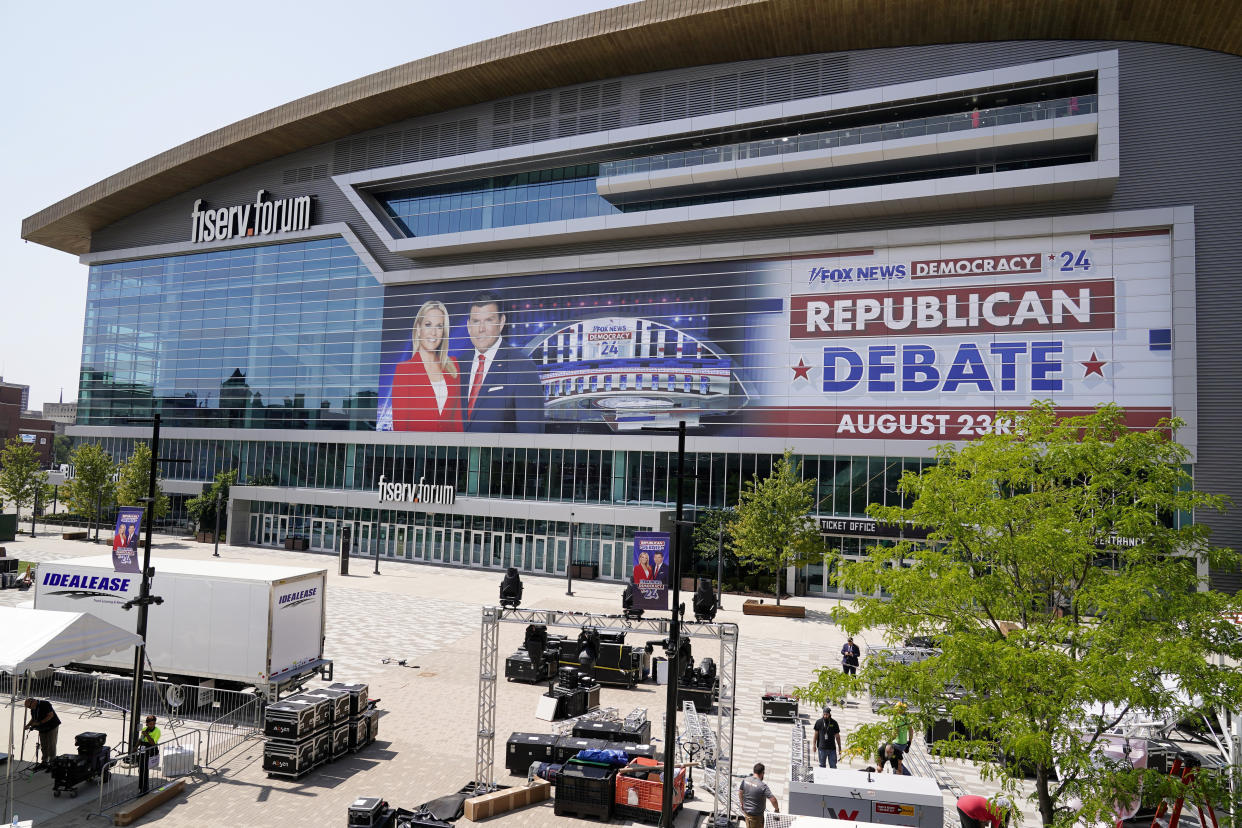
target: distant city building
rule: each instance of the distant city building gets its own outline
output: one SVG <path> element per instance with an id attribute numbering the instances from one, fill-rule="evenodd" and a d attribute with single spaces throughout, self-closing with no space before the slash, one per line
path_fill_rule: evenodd
<path id="1" fill-rule="evenodd" d="M 0 381 L 0 443 L 6 443 L 13 438 L 17 438 L 28 444 L 35 446 L 38 451 L 42 465 L 46 467 L 51 464 L 55 432 L 55 425 L 51 420 L 44 419 L 34 412 L 25 411 L 29 398 L 29 386 Z"/>
<path id="2" fill-rule="evenodd" d="M 60 425 L 72 425 L 76 420 L 77 406 L 77 402 L 58 402 L 56 403 L 45 403 L 42 410 L 42 417 Z"/>

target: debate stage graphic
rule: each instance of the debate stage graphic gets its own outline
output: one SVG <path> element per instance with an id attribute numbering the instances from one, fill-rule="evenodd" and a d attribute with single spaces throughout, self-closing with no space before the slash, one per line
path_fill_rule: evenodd
<path id="1" fill-rule="evenodd" d="M 1004 431 L 1006 412 L 1048 398 L 1070 413 L 1084 412 L 1104 401 L 1124 406 L 1132 428 L 1152 428 L 1172 411 L 1175 333 L 1169 232 L 1151 230 L 1100 237 L 1085 233 L 908 246 L 757 261 L 713 262 L 397 286 L 386 288 L 379 430 L 421 430 L 439 404 L 450 429 L 478 432 L 627 433 L 685 423 L 694 435 L 851 441 L 906 440 L 932 444 Z M 430 312 L 449 340 L 433 332 L 420 340 L 425 365 L 429 340 L 456 360 L 452 377 L 435 389 L 415 360 L 413 322 L 421 307 Z M 473 299 L 488 292 L 491 312 L 468 327 Z M 1179 301 L 1188 303 L 1194 287 L 1178 283 Z M 476 346 L 491 349 L 481 363 Z"/>
<path id="2" fill-rule="evenodd" d="M 681 420 L 698 433 L 733 433 L 751 400 L 759 366 L 752 335 L 761 317 L 778 326 L 783 318 L 783 301 L 759 295 L 773 280 L 759 275 L 770 268 L 766 262 L 725 262 L 589 273 L 568 273 L 444 283 L 431 288 L 420 285 L 386 287 L 378 431 L 399 430 L 401 417 L 393 418 L 393 378 L 408 373 L 396 369 L 414 358 L 413 321 L 425 302 L 442 301 L 448 316 L 448 352 L 460 367 L 456 380 L 464 429 L 497 432 L 521 430 L 575 433 L 630 432 L 649 427 L 674 427 Z M 472 376 L 478 354 L 467 325 L 474 302 L 486 293 L 503 302 L 500 353 L 508 352 L 503 371 L 535 373 L 539 385 L 514 402 L 525 414 L 492 417 L 484 428 L 470 428 Z M 514 391 L 514 384 L 484 385 L 475 394 L 475 408 Z M 537 421 L 538 429 L 523 428 L 515 423 Z"/>

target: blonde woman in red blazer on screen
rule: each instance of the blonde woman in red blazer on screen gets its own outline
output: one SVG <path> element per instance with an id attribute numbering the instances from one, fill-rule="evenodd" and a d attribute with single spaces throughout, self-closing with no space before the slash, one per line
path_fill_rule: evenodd
<path id="1" fill-rule="evenodd" d="M 444 303 L 432 300 L 424 303 L 417 312 L 412 331 L 413 354 L 411 358 L 397 365 L 394 371 L 392 393 L 393 427 L 394 431 L 462 432 L 460 389 L 460 374 L 456 361 L 448 355 L 449 319 Z"/>

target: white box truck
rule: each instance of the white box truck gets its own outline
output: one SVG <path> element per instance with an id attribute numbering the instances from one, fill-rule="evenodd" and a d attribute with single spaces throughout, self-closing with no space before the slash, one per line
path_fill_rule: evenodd
<path id="1" fill-rule="evenodd" d="M 150 594 L 163 598 L 163 603 L 150 606 L 147 630 L 147 655 L 153 672 L 179 682 L 189 680 L 219 687 L 253 687 L 273 698 L 284 688 L 298 684 L 317 672 L 330 679 L 332 663 L 324 657 L 326 569 L 164 558 L 151 560 L 155 571 Z M 136 630 L 138 610 L 122 606 L 140 595 L 140 575 L 114 571 L 110 555 L 41 562 L 36 576 L 34 608 L 87 612 L 124 629 Z M 89 661 L 88 666 L 132 673 L 133 653 L 128 651 Z"/>

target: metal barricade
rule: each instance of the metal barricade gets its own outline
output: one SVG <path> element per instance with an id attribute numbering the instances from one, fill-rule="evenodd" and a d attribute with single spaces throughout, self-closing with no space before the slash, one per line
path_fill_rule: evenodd
<path id="1" fill-rule="evenodd" d="M 183 775 L 198 773 L 200 769 L 199 760 L 202 744 L 201 731 L 192 730 L 160 742 L 158 756 L 152 757 L 119 756 L 109 761 L 104 767 L 100 775 L 97 801 L 95 808 L 88 816 L 105 816 L 120 805 L 145 793 L 156 789 Z M 140 790 L 142 770 L 137 762 L 147 762 L 146 781 L 146 791 Z M 188 765 L 173 758 L 183 754 L 186 749 L 190 751 L 191 760 Z"/>
<path id="2" fill-rule="evenodd" d="M 255 697 L 246 706 L 227 712 L 218 719 L 209 723 L 205 731 L 202 765 L 206 768 L 211 768 L 218 759 L 234 749 L 243 742 L 262 733 L 265 706 L 261 697 Z"/>
<path id="3" fill-rule="evenodd" d="M 217 689 L 207 686 L 178 684 L 147 679 L 143 684 L 140 715 L 157 715 L 166 725 L 179 726 L 187 722 L 206 724 L 216 722 L 236 723 L 240 726 L 253 726 L 254 721 L 261 721 L 264 701 L 253 693 Z M 47 699 L 53 703 L 62 717 L 75 714 L 82 718 L 101 716 L 121 717 L 128 714 L 132 698 L 132 680 L 128 677 L 63 670 L 50 670 L 19 682 L 18 704 L 28 697 Z M 7 673 L 0 673 L 0 686 L 8 686 L 11 678 Z M 5 694 L 0 700 L 0 707 L 8 705 L 10 697 Z"/>

